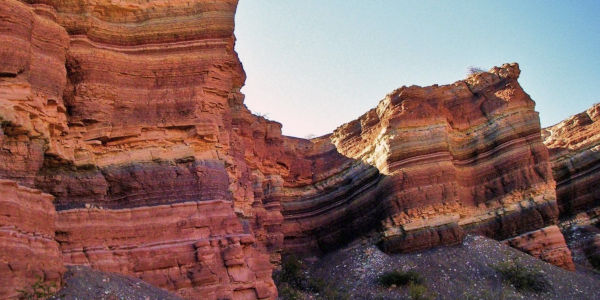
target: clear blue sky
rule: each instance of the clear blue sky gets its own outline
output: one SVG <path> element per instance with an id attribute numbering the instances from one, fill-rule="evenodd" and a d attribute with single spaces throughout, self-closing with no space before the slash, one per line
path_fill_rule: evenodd
<path id="1" fill-rule="evenodd" d="M 283 134 L 294 136 L 319 135 L 328 133 L 340 125 L 356 118 L 377 104 L 386 94 L 403 85 L 447 84 L 464 78 L 470 65 L 486 69 L 507 62 L 519 62 L 522 71 L 520 83 L 536 102 L 543 126 L 549 126 L 600 101 L 600 1 L 451 1 L 351 0 L 240 0 L 236 17 L 237 50 L 248 77 L 242 92 L 246 94 L 245 104 L 254 112 L 266 114 L 268 118 L 283 123 Z"/>

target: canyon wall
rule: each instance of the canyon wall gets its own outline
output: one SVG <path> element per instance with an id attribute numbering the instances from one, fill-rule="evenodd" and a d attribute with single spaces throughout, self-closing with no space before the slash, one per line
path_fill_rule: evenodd
<path id="1" fill-rule="evenodd" d="M 583 112 L 572 116 L 553 126 L 543 129 L 542 135 L 550 153 L 553 172 L 557 185 L 557 196 L 561 218 L 561 227 L 565 233 L 569 244 L 574 254 L 576 262 L 587 266 L 600 267 L 600 221 L 600 192 L 597 185 L 600 180 L 600 104 L 596 104 Z"/>
<path id="2" fill-rule="evenodd" d="M 18 289 L 24 289 L 38 282 L 45 282 L 49 285 L 60 286 L 62 275 L 65 271 L 59 246 L 55 238 L 55 224 L 56 212 L 52 205 L 52 195 L 42 193 L 38 190 L 21 186 L 12 180 L 0 179 L 0 297 L 4 299 L 9 298 L 17 298 L 19 294 Z"/>
<path id="3" fill-rule="evenodd" d="M 38 208 L 18 215 L 24 218 L 36 218 L 40 224 L 50 224 L 43 233 L 58 250 L 51 261 L 60 267 L 47 267 L 45 280 L 59 279 L 63 264 L 84 264 L 103 270 L 135 275 L 155 285 L 172 290 L 187 298 L 273 299 L 277 293 L 271 277 L 272 267 L 268 247 L 283 239 L 281 234 L 266 227 L 281 223 L 281 215 L 276 206 L 267 207 L 249 197 L 254 191 L 242 148 L 234 149 L 243 139 L 236 122 L 244 118 L 265 132 L 280 125 L 252 116 L 242 103 L 244 97 L 238 92 L 246 78 L 234 49 L 234 17 L 237 1 L 26 1 L 7 0 L 0 3 L 0 116 L 2 123 L 0 138 L 0 177 L 15 181 L 17 191 L 32 188 L 54 195 L 54 206 L 43 206 L 51 216 L 38 216 Z M 20 227 L 20 223 L 13 218 L 2 222 L 3 227 Z M 35 227 L 18 230 L 38 236 Z M 18 279 L 21 269 L 15 269 L 11 276 Z"/>
<path id="4" fill-rule="evenodd" d="M 449 85 L 424 87 L 403 87 L 387 95 L 377 106 L 356 120 L 343 125 L 329 135 L 309 140 L 282 136 L 281 124 L 250 114 L 240 90 L 246 78 L 234 48 L 234 17 L 237 1 L 192 0 L 126 1 L 92 0 L 5 0 L 0 5 L 0 177 L 7 192 L 0 196 L 1 227 L 7 238 L 0 244 L 2 252 L 13 253 L 24 244 L 39 256 L 20 254 L 3 258 L 0 274 L 16 283 L 14 291 L 0 290 L 0 297 L 15 297 L 16 290 L 30 283 L 25 279 L 33 273 L 58 284 L 65 265 L 80 264 L 102 270 L 132 275 L 191 299 L 274 299 L 278 295 L 271 274 L 283 251 L 318 255 L 365 234 L 377 234 L 385 252 L 404 252 L 460 243 L 465 233 L 478 233 L 500 240 L 521 236 L 535 237 L 531 245 L 514 244 L 528 252 L 568 268 L 570 257 L 555 229 L 559 213 L 548 153 L 540 138 L 539 120 L 533 102 L 517 83 L 520 71 L 516 64 L 503 65 Z M 27 218 L 44 225 L 40 228 L 26 224 Z M 13 267 L 15 257 L 28 264 Z"/>
<path id="5" fill-rule="evenodd" d="M 595 186 L 600 180 L 600 104 L 596 104 L 586 111 L 570 117 L 555 125 L 544 129 L 542 133 L 544 141 L 550 152 L 554 175 L 557 185 L 557 196 L 561 215 L 567 217 L 574 216 L 580 213 L 587 213 L 596 218 L 600 212 L 600 190 Z"/>
<path id="6" fill-rule="evenodd" d="M 390 253 L 421 250 L 440 245 L 459 244 L 466 233 L 477 233 L 501 240 L 524 234 L 551 231 L 558 219 L 558 211 L 548 153 L 540 137 L 540 126 L 534 103 L 517 82 L 520 72 L 516 64 L 508 64 L 445 86 L 403 87 L 386 96 L 379 105 L 356 120 L 341 126 L 330 136 L 311 140 L 308 150 L 298 152 L 312 161 L 313 181 L 309 184 L 288 183 L 282 202 L 284 220 L 285 248 L 296 251 L 326 250 L 376 227 L 380 227 L 382 248 Z M 563 250 L 557 252 L 571 269 L 572 261 L 564 240 L 559 238 Z"/>

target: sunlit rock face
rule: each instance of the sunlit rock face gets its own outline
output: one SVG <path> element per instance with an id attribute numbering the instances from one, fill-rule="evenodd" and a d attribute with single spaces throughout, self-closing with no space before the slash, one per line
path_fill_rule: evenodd
<path id="1" fill-rule="evenodd" d="M 558 215 L 554 182 L 546 149 L 541 139 L 538 115 L 534 110 L 534 103 L 517 82 L 520 71 L 516 64 L 508 64 L 445 86 L 403 87 L 389 94 L 373 109 L 356 120 L 341 126 L 330 136 L 312 140 L 308 151 L 302 156 L 311 159 L 312 174 L 322 174 L 309 185 L 294 189 L 295 195 L 282 198 L 286 248 L 299 251 L 311 248 L 326 249 L 376 227 L 381 231 L 381 247 L 387 252 L 404 252 L 460 243 L 466 233 L 477 233 L 501 240 L 536 231 L 557 223 Z M 563 239 L 555 238 L 564 247 L 564 257 L 548 260 L 565 261 L 566 266 L 573 266 L 570 254 Z M 324 161 L 327 165 L 323 171 L 318 172 Z"/>
<path id="2" fill-rule="evenodd" d="M 14 180 L 21 190 L 26 186 L 53 194 L 56 211 L 43 222 L 49 223 L 47 238 L 60 252 L 41 255 L 37 259 L 47 258 L 57 265 L 45 269 L 47 281 L 59 279 L 64 264 L 85 264 L 99 269 L 134 275 L 188 298 L 220 299 L 225 298 L 274 299 L 277 293 L 271 277 L 271 259 L 276 260 L 283 236 L 276 228 L 283 220 L 277 206 L 266 207 L 253 197 L 255 187 L 250 175 L 260 175 L 259 167 L 247 165 L 245 154 L 248 142 L 239 128 L 251 124 L 252 147 L 261 144 L 254 131 L 264 132 L 262 146 L 273 142 L 272 132 L 280 133 L 280 125 L 251 115 L 243 105 L 243 96 L 238 92 L 246 78 L 234 49 L 234 17 L 237 1 L 25 1 L 7 0 L 0 3 L 0 115 L 2 123 L 0 139 L 0 177 Z M 1 296 L 11 297 L 28 282 L 17 278 L 33 274 L 36 270 L 23 271 L 17 268 L 13 273 L 15 286 Z M 19 220 L 9 219 L 1 225 L 20 227 Z M 2 244 L 2 252 L 19 248 L 7 242 Z M 39 251 L 33 244 L 30 251 Z M 34 210 L 29 217 L 37 217 Z M 28 257 L 22 252 L 17 257 Z M 27 209 L 21 217 L 27 218 Z"/>
<path id="3" fill-rule="evenodd" d="M 385 252 L 414 251 L 461 242 L 465 233 L 472 232 L 503 240 L 541 230 L 557 223 L 558 210 L 547 150 L 540 140 L 539 120 L 533 102 L 516 81 L 521 70 L 512 63 L 446 86 L 403 87 L 386 96 L 377 107 L 354 121 L 343 125 L 329 135 L 309 140 L 282 136 L 281 124 L 250 114 L 240 90 L 246 78 L 234 48 L 234 17 L 237 1 L 181 0 L 76 1 L 38 0 L 29 1 L 3 0 L 0 5 L 0 178 L 7 181 L 1 186 L 21 196 L 1 196 L 0 217 L 17 208 L 18 212 L 0 223 L 10 237 L 0 243 L 0 253 L 9 253 L 0 273 L 13 279 L 15 290 L 1 290 L 0 298 L 16 297 L 15 291 L 30 283 L 27 276 L 40 273 L 44 280 L 58 282 L 66 264 L 85 264 L 101 270 L 133 275 L 190 299 L 274 299 L 278 295 L 270 275 L 283 251 L 318 255 L 365 234 L 375 234 Z M 543 243 L 520 247 L 532 253 L 544 253 Z M 39 269 L 12 268 L 18 260 Z M 37 220 L 43 227 L 28 226 L 27 219 Z M 551 245 L 560 245 L 560 239 L 553 235 Z M 553 254 L 551 261 L 567 262 Z M 50 261 L 39 265 L 37 259 Z"/>
<path id="4" fill-rule="evenodd" d="M 55 225 L 56 213 L 52 204 L 53 196 L 36 190 L 18 185 L 15 181 L 0 178 L 0 283 L 0 298 L 5 299 L 16 299 L 20 296 L 19 290 L 33 285 L 40 280 L 60 287 L 61 277 L 65 270 L 59 245 L 55 239 Z"/>
<path id="5" fill-rule="evenodd" d="M 505 241 L 505 243 L 513 247 L 531 255 L 571 271 L 575 271 L 575 266 L 571 255 L 571 251 L 567 246 L 565 238 L 556 224 L 547 227 L 511 238 Z"/>
<path id="6" fill-rule="evenodd" d="M 592 217 L 597 217 L 599 213 L 600 201 L 600 191 L 597 187 L 600 177 L 600 104 L 596 104 L 587 110 L 571 117 L 553 126 L 546 128 L 542 131 L 544 141 L 550 152 L 554 176 L 557 183 L 557 194 L 560 211 L 564 217 L 574 216 L 579 213 L 588 213 Z"/>

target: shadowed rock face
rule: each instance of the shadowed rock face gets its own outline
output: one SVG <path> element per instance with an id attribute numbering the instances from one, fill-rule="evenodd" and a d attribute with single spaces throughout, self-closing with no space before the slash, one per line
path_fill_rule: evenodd
<path id="1" fill-rule="evenodd" d="M 446 86 L 403 87 L 386 96 L 376 108 L 328 135 L 310 140 L 281 136 L 281 124 L 251 114 L 243 103 L 244 97 L 239 91 L 246 78 L 234 49 L 233 22 L 237 1 L 181 0 L 144 1 L 140 0 L 30 1 L 5 0 L 0 3 L 0 177 L 14 182 L 12 188 L 46 192 L 45 202 L 55 201 L 48 215 L 27 214 L 55 234 L 46 234 L 53 263 L 44 279 L 57 282 L 64 264 L 85 264 L 101 270 L 136 276 L 186 298 L 276 299 L 277 293 L 270 274 L 282 251 L 317 254 L 334 249 L 364 233 L 375 231 L 381 235 L 381 247 L 388 252 L 416 251 L 436 246 L 459 243 L 468 231 L 502 240 L 540 230 L 556 223 L 558 211 L 547 151 L 540 138 L 539 120 L 533 102 L 517 83 L 520 70 L 516 64 L 505 65 Z M 7 265 L 0 265 L 0 275 L 24 278 Z M 0 225 L 18 227 L 21 220 L 9 219 Z M 536 245 L 531 253 L 546 253 Z"/>
<path id="2" fill-rule="evenodd" d="M 600 177 L 600 104 L 595 104 L 584 112 L 574 115 L 555 125 L 544 129 L 542 135 L 551 155 L 551 160 L 554 177 L 557 183 L 557 196 L 563 227 L 568 238 L 568 242 L 575 255 L 576 262 L 585 265 L 599 261 L 600 235 L 597 229 L 600 212 L 600 192 L 598 188 Z M 585 261 L 586 256 L 591 262 Z"/>
<path id="3" fill-rule="evenodd" d="M 600 191 L 597 187 L 600 178 L 600 104 L 596 104 L 584 112 L 575 115 L 553 126 L 546 128 L 542 131 L 544 141 L 550 152 L 554 176 L 557 183 L 557 194 L 559 206 L 561 213 L 564 217 L 570 217 L 582 212 L 588 212 L 592 218 L 597 216 L 600 203 Z"/>

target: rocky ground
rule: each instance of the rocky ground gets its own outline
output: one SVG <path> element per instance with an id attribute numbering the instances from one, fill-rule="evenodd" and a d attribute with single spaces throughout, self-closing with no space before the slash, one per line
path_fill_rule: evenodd
<path id="1" fill-rule="evenodd" d="M 410 299 L 408 287 L 398 287 L 384 288 L 377 283 L 377 278 L 385 272 L 415 270 L 424 280 L 425 292 L 423 296 L 433 299 L 600 299 L 600 273 L 579 265 L 576 272 L 570 272 L 547 263 L 491 239 L 478 236 L 467 236 L 462 245 L 453 247 L 441 247 L 418 253 L 390 255 L 382 252 L 368 240 L 357 241 L 345 248 L 332 253 L 320 259 L 309 259 L 304 261 L 306 276 L 326 283 L 329 289 L 337 290 L 334 297 L 315 292 L 302 292 L 299 298 L 316 299 L 346 298 L 351 299 Z M 503 262 L 514 263 L 536 272 L 547 281 L 548 285 L 542 292 L 520 291 L 502 279 L 502 275 L 492 267 Z"/>
<path id="2" fill-rule="evenodd" d="M 93 299 L 102 300 L 157 300 L 162 299 L 169 300 L 182 299 L 175 295 L 135 278 L 127 276 L 93 270 L 87 267 L 79 266 L 70 266 L 65 275 L 65 285 L 50 299 L 81 300 Z"/>

